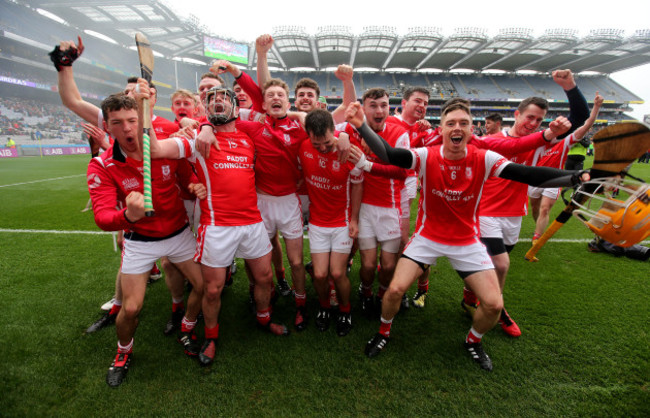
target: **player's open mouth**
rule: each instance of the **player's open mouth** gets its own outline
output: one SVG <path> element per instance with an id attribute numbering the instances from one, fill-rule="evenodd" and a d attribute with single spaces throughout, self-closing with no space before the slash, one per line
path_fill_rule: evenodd
<path id="1" fill-rule="evenodd" d="M 129 143 L 129 144 L 134 142 L 136 138 L 129 136 L 125 138 L 126 142 Z"/>
<path id="2" fill-rule="evenodd" d="M 462 142 L 463 138 L 463 136 L 453 136 L 449 139 L 451 139 L 452 143 L 456 144 L 460 144 Z"/>
<path id="3" fill-rule="evenodd" d="M 282 105 L 278 103 L 274 103 L 271 107 L 273 108 L 271 109 L 282 109 Z"/>
<path id="4" fill-rule="evenodd" d="M 179 112 L 178 115 L 179 116 L 182 118 L 187 117 L 187 113 L 183 112 Z"/>

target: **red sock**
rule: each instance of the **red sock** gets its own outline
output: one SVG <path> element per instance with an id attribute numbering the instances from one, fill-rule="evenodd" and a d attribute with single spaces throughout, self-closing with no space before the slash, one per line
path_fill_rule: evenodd
<path id="1" fill-rule="evenodd" d="M 429 281 L 428 279 L 424 282 L 418 282 L 418 290 L 425 292 L 428 292 L 429 285 Z"/>
<path id="2" fill-rule="evenodd" d="M 204 328 L 205 334 L 205 338 L 208 339 L 217 339 L 219 335 L 219 324 L 217 323 L 216 327 L 210 328 L 206 327 Z"/>
<path id="3" fill-rule="evenodd" d="M 339 305 L 339 311 L 343 313 L 350 313 L 351 309 L 351 306 L 349 302 L 347 305 Z"/>
<path id="4" fill-rule="evenodd" d="M 532 239 L 535 240 L 539 239 L 542 236 L 540 235 L 542 234 L 535 232 Z"/>
<path id="5" fill-rule="evenodd" d="M 301 294 L 297 292 L 295 292 L 295 301 L 296 307 L 302 307 L 306 306 L 306 293 L 303 293 Z"/>
<path id="6" fill-rule="evenodd" d="M 264 310 L 258 310 L 256 315 L 258 323 L 263 326 L 267 326 L 271 319 L 270 314 L 270 309 L 268 308 Z"/>
<path id="7" fill-rule="evenodd" d="M 466 304 L 477 304 L 478 301 L 476 295 L 470 290 L 464 287 L 463 292 L 463 298 Z"/>
<path id="8" fill-rule="evenodd" d="M 122 346 L 118 339 L 117 347 L 118 345 L 118 353 L 131 353 L 132 351 L 134 341 L 133 338 L 132 338 L 129 343 L 125 346 Z"/>
<path id="9" fill-rule="evenodd" d="M 377 296 L 380 299 L 382 299 L 384 295 L 387 290 L 387 287 L 385 287 L 382 285 L 380 285 L 378 289 Z"/>
<path id="10" fill-rule="evenodd" d="M 174 302 L 173 301 L 172 308 L 172 312 L 176 312 L 179 310 L 184 309 L 184 304 L 182 301 L 178 303 Z"/>
<path id="11" fill-rule="evenodd" d="M 481 341 L 483 334 L 478 333 L 472 326 L 466 338 L 466 342 L 469 343 L 477 343 L 481 342 Z"/>
<path id="12" fill-rule="evenodd" d="M 385 320 L 382 316 L 379 331 L 380 335 L 381 334 L 385 337 L 390 337 L 390 332 L 392 324 L 392 319 L 389 321 Z"/>
<path id="13" fill-rule="evenodd" d="M 121 307 L 122 306 L 115 303 L 114 303 L 110 311 L 109 310 L 109 315 L 117 314 L 120 311 Z"/>
<path id="14" fill-rule="evenodd" d="M 197 322 L 196 320 L 191 322 L 184 316 L 181 323 L 181 332 L 192 332 Z"/>
<path id="15" fill-rule="evenodd" d="M 284 268 L 281 270 L 276 270 L 276 278 L 278 281 L 282 280 L 286 280 L 285 277 L 285 270 Z"/>

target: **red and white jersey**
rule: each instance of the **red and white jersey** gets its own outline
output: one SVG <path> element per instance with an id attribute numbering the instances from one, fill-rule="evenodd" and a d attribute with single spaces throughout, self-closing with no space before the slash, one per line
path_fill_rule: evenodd
<path id="1" fill-rule="evenodd" d="M 151 122 L 153 130 L 155 131 L 157 140 L 166 139 L 172 134 L 175 133 L 180 129 L 178 123 L 170 121 L 166 119 L 159 116 L 153 115 Z"/>
<path id="2" fill-rule="evenodd" d="M 351 162 L 342 163 L 338 162 L 338 153 L 334 150 L 326 154 L 320 153 L 309 140 L 302 143 L 299 152 L 299 159 L 303 172 L 306 186 L 310 201 L 310 210 L 309 223 L 321 227 L 341 227 L 349 225 L 351 207 L 350 194 L 350 183 L 361 183 L 363 179 L 363 172 L 355 167 Z"/>
<path id="3" fill-rule="evenodd" d="M 467 245 L 478 241 L 479 229 L 477 212 L 484 184 L 487 179 L 498 175 L 509 162 L 506 158 L 492 151 L 479 149 L 471 145 L 467 145 L 467 153 L 464 159 L 450 160 L 444 158 L 441 144 L 437 146 L 413 149 L 414 159 L 413 167 L 418 173 L 422 184 L 415 232 L 430 240 L 447 245 Z"/>
<path id="4" fill-rule="evenodd" d="M 526 184 L 500 178 L 492 178 L 487 181 L 485 185 L 479 211 L 480 216 L 495 217 L 512 217 L 523 216 L 527 214 L 528 197 L 527 195 L 528 185 Z M 519 164 L 532 165 L 536 150 L 534 150 L 519 153 L 509 156 L 509 160 Z M 487 138 L 499 137 L 504 138 L 510 138 L 507 133 L 506 129 L 500 133 Z"/>
<path id="5" fill-rule="evenodd" d="M 567 158 L 568 152 L 572 145 L 581 140 L 575 138 L 575 132 L 566 137 L 560 142 L 549 148 L 544 148 L 540 147 L 535 153 L 533 160 L 533 165 L 539 166 L 563 169 Z"/>
<path id="6" fill-rule="evenodd" d="M 395 124 L 400 126 L 408 132 L 410 148 L 414 148 L 426 146 L 424 141 L 426 140 L 434 135 L 434 129 L 421 130 L 419 124 L 415 123 L 411 125 L 402 118 L 402 114 L 398 116 L 389 116 L 386 121 L 386 123 Z"/>
<path id="7" fill-rule="evenodd" d="M 204 184 L 207 190 L 207 197 L 199 202 L 201 210 L 200 225 L 231 226 L 240 226 L 253 224 L 263 221 L 257 206 L 257 194 L 255 188 L 255 147 L 252 140 L 242 132 L 215 132 L 219 149 L 211 148 L 209 159 L 205 160 L 195 148 L 195 140 L 180 137 L 176 139 L 180 152 L 180 158 L 186 158 L 194 164 L 200 181 Z"/>
<path id="8" fill-rule="evenodd" d="M 264 123 L 238 121 L 236 126 L 253 140 L 257 152 L 255 164 L 255 176 L 257 189 L 267 194 L 275 196 L 283 196 L 296 193 L 301 174 L 298 165 L 298 151 L 301 144 L 304 140 L 308 139 L 308 135 L 299 123 L 288 118 L 278 119 L 267 117 Z"/>
<path id="9" fill-rule="evenodd" d="M 129 223 L 125 218 L 123 213 L 126 207 L 125 198 L 133 191 L 143 193 L 143 162 L 126 157 L 122 152 L 117 141 L 114 146 L 99 156 L 91 159 L 87 172 L 87 179 L 88 187 L 93 204 L 93 211 L 96 223 L 101 229 L 109 231 L 125 230 L 127 232 L 133 231 L 145 236 L 158 238 L 167 236 L 179 230 L 188 220 L 177 182 L 178 167 L 178 160 L 162 159 L 151 160 L 152 196 L 155 213 L 154 217 L 145 217 L 135 223 Z M 179 179 L 184 186 L 190 183 L 190 178 Z"/>
<path id="10" fill-rule="evenodd" d="M 239 112 L 239 120 L 253 122 L 257 122 L 261 120 L 264 115 L 264 114 L 256 111 L 252 109 L 240 109 Z"/>
<path id="11" fill-rule="evenodd" d="M 404 180 L 382 177 L 371 172 L 364 175 L 364 183 L 362 203 L 381 207 L 401 209 L 400 200 L 400 192 L 404 185 Z M 386 123 L 382 131 L 376 133 L 393 147 L 409 149 L 409 139 L 408 134 L 401 126 Z M 349 134 L 351 138 L 361 138 L 353 126 L 346 122 L 336 126 L 337 130 L 345 132 Z M 374 153 L 370 152 L 367 156 L 368 161 L 383 163 Z"/>

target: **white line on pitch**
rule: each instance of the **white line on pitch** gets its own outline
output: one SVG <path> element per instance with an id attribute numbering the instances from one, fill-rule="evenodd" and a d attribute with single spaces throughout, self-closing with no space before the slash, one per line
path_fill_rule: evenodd
<path id="1" fill-rule="evenodd" d="M 32 233 L 39 234 L 37 233 L 50 234 L 65 234 L 72 235 L 76 234 L 87 235 L 102 235 L 111 234 L 114 232 L 100 231 L 91 231 L 69 230 L 46 230 L 24 229 L 8 229 L 0 228 L 0 233 L 4 232 L 9 233 Z M 586 243 L 591 241 L 590 237 L 585 239 L 550 239 L 549 242 L 562 243 Z M 526 238 L 524 239 L 520 239 L 519 242 L 531 242 L 531 238 Z M 647 244 L 647 240 L 640 243 L 643 244 Z M 308 239 L 307 234 L 303 238 Z"/>
<path id="2" fill-rule="evenodd" d="M 66 176 L 54 178 L 45 179 L 26 182 L 17 183 L 4 185 L 0 185 L 0 188 L 22 185 L 37 183 L 42 182 L 53 181 L 70 178 L 84 176 L 87 174 L 78 174 L 76 175 Z"/>
<path id="3" fill-rule="evenodd" d="M 67 234 L 71 235 L 75 234 L 96 235 L 103 235 L 112 234 L 112 232 L 100 231 L 91 231 L 69 230 L 46 230 L 24 229 L 8 229 L 0 228 L 0 232 L 15 233 L 23 233 L 46 234 Z"/>

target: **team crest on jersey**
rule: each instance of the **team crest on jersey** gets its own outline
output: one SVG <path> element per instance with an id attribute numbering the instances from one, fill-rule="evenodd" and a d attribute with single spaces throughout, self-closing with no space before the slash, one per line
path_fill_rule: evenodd
<path id="1" fill-rule="evenodd" d="M 140 182 L 135 178 L 127 178 L 122 181 L 122 184 L 125 191 L 136 190 L 134 189 L 139 189 L 140 185 Z"/>
<path id="2" fill-rule="evenodd" d="M 285 133 L 284 136 L 284 140 L 286 146 L 291 145 L 291 137 L 290 135 Z"/>
<path id="3" fill-rule="evenodd" d="M 336 160 L 334 162 L 333 160 L 332 167 L 333 171 L 339 171 L 340 169 L 340 162 Z"/>
<path id="4" fill-rule="evenodd" d="M 472 177 L 473 176 L 471 167 L 466 167 L 465 173 L 465 177 L 468 179 L 471 179 Z"/>
<path id="5" fill-rule="evenodd" d="M 171 179 L 171 170 L 169 165 L 164 165 L 160 168 L 162 168 L 163 180 L 165 180 L 166 181 Z"/>
<path id="6" fill-rule="evenodd" d="M 89 189 L 93 189 L 98 187 L 101 185 L 101 181 L 98 175 L 96 174 L 92 174 L 87 177 L 87 180 Z"/>
<path id="7" fill-rule="evenodd" d="M 326 167 L 327 160 L 319 156 L 319 167 L 323 168 L 327 168 Z"/>

